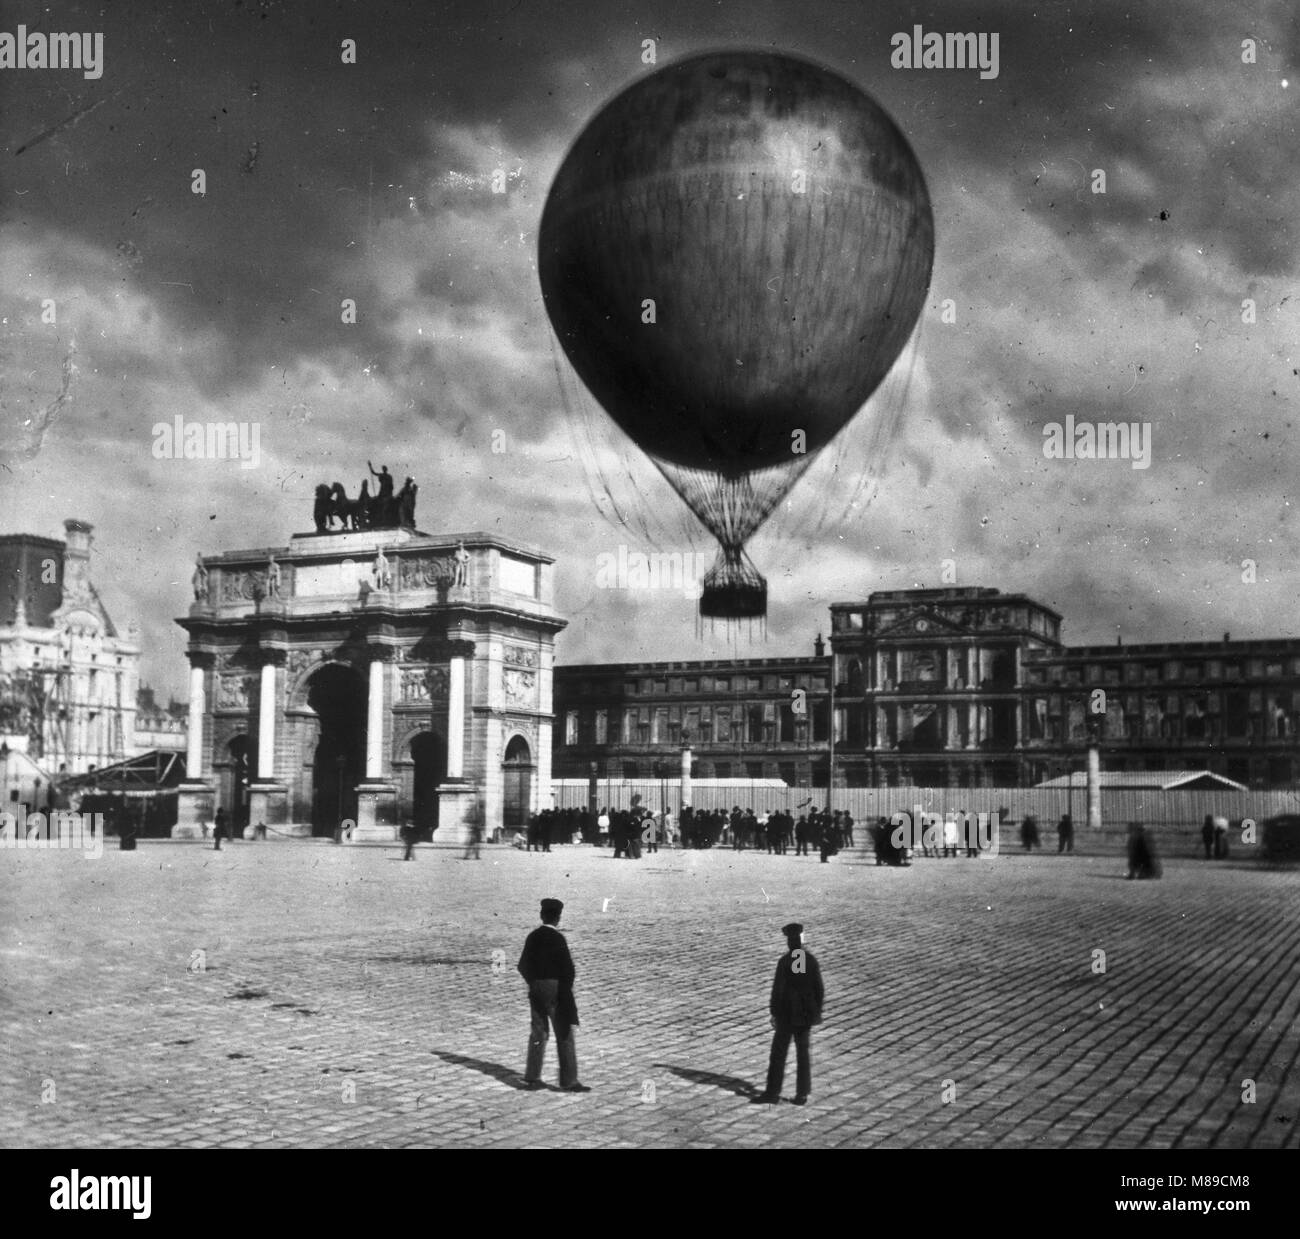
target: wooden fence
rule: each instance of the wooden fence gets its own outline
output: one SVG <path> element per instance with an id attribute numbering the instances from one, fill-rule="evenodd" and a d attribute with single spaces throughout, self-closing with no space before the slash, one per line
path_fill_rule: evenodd
<path id="1" fill-rule="evenodd" d="M 691 803 L 698 809 L 751 808 L 757 813 L 783 808 L 797 815 L 812 805 L 847 811 L 861 823 L 921 807 L 927 813 L 993 813 L 1004 809 L 1004 820 L 1019 821 L 1032 811 L 1043 828 L 1052 829 L 1064 813 L 1070 812 L 1080 841 L 1087 836 L 1087 796 L 1082 777 L 1076 788 L 1006 788 L 952 789 L 928 787 L 836 788 L 832 797 L 825 788 L 787 787 L 773 781 L 697 780 L 692 783 Z M 1107 832 L 1122 831 L 1130 821 L 1158 828 L 1164 834 L 1198 833 L 1207 814 L 1223 816 L 1234 822 L 1249 818 L 1259 822 L 1281 813 L 1300 813 L 1300 791 L 1179 791 L 1103 789 L 1101 795 L 1102 823 Z M 634 795 L 654 811 L 666 804 L 678 815 L 681 809 L 681 789 L 677 779 L 600 780 L 596 788 L 597 806 L 628 807 Z M 563 779 L 553 783 L 555 808 L 586 806 L 588 790 L 584 779 Z"/>

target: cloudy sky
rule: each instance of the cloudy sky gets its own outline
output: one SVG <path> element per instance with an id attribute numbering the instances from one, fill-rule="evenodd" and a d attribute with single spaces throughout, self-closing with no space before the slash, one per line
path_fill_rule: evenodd
<path id="1" fill-rule="evenodd" d="M 1296 635 L 1296 420 L 1300 390 L 1300 135 L 1300 23 L 1292 3 L 913 4 L 490 0 L 455 2 L 82 4 L 3 5 L 0 30 L 103 31 L 104 71 L 0 70 L 0 530 L 58 536 L 68 515 L 96 525 L 94 574 L 119 624 L 136 615 L 145 633 L 147 677 L 164 690 L 184 687 L 183 615 L 193 553 L 275 545 L 308 528 L 314 484 L 339 479 L 354 493 L 369 458 L 421 482 L 419 526 L 430 531 L 486 529 L 533 542 L 557 556 L 563 661 L 718 656 L 729 640 L 696 637 L 693 600 L 596 589 L 597 555 L 618 549 L 709 549 L 664 482 L 564 376 L 536 282 L 536 235 L 547 187 L 569 144 L 607 98 L 645 73 L 641 41 L 655 39 L 658 64 L 705 49 L 753 45 L 813 56 L 866 88 L 901 124 L 928 179 L 937 228 L 931 295 L 914 343 L 882 396 L 814 466 L 750 551 L 771 586 L 767 644 L 734 647 L 752 656 L 807 650 L 830 604 L 881 589 L 940 584 L 943 560 L 954 560 L 958 583 L 1027 591 L 1064 613 L 1069 642 Z M 261 464 L 154 459 L 152 427 L 175 416 L 258 424 Z M 1000 74 L 891 68 L 890 35 L 919 23 L 925 31 L 998 33 Z M 1045 460 L 1043 425 L 1075 419 L 1150 423 L 1152 462 Z M 887 456 L 871 427 L 900 414 Z M 357 324 L 340 323 L 342 298 L 358 301 Z M 356 39 L 357 65 L 341 64 L 340 44 Z M 191 193 L 192 171 L 202 168 L 207 194 Z M 495 170 L 507 172 L 507 193 L 491 193 Z M 1091 192 L 1095 168 L 1106 172 L 1106 194 Z"/>

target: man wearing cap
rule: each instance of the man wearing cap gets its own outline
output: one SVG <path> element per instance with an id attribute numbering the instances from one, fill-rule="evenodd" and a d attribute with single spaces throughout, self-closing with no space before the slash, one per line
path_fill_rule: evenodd
<path id="1" fill-rule="evenodd" d="M 797 1061 L 796 1095 L 792 1104 L 805 1105 L 811 1090 L 810 1039 L 812 1025 L 822 1022 L 824 988 L 818 962 L 802 945 L 803 925 L 791 923 L 783 927 L 788 949 L 777 965 L 770 1001 L 771 1024 L 774 1030 L 765 1092 L 751 1099 L 755 1104 L 776 1104 L 780 1098 L 790 1040 L 795 1040 Z"/>
<path id="2" fill-rule="evenodd" d="M 567 1092 L 589 1092 L 589 1088 L 579 1083 L 573 1030 L 579 1023 L 573 992 L 575 970 L 566 940 L 558 928 L 563 902 L 548 897 L 541 901 L 541 925 L 529 934 L 517 966 L 519 972 L 528 984 L 531 1016 L 531 1031 L 524 1081 L 529 1088 L 538 1089 L 545 1087 L 541 1079 L 546 1044 L 553 1023 L 560 1066 L 560 1088 Z"/>

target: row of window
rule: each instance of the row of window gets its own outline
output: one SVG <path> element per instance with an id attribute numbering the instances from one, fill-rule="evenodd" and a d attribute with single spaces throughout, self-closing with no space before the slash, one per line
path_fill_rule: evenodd
<path id="1" fill-rule="evenodd" d="M 796 743 L 826 741 L 829 730 L 829 701 L 825 698 L 807 700 L 801 712 L 795 702 L 752 703 L 742 706 L 678 705 L 627 707 L 622 710 L 570 710 L 565 713 L 564 738 L 565 745 L 637 743 Z"/>
<path id="2" fill-rule="evenodd" d="M 1048 667 L 1029 667 L 1024 675 L 1029 685 L 1060 684 L 1064 685 L 1176 682 L 1197 682 L 1205 680 L 1280 679 L 1286 676 L 1300 676 L 1300 658 L 1252 658 L 1222 659 L 1217 658 L 1202 660 L 1168 660 L 1161 662 L 1090 663 L 1085 666 L 1054 664 Z"/>
<path id="3" fill-rule="evenodd" d="M 676 696 L 715 693 L 793 692 L 797 687 L 812 692 L 827 691 L 827 675 L 785 673 L 781 674 L 717 676 L 709 675 L 627 679 L 622 682 L 623 696 Z M 576 684 L 577 692 L 585 696 L 612 691 L 613 685 L 584 679 Z"/>

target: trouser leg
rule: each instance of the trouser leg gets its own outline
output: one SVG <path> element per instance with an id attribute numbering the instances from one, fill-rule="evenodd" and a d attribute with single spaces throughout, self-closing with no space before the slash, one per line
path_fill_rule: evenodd
<path id="1" fill-rule="evenodd" d="M 798 1096 L 808 1096 L 811 1090 L 810 1040 L 811 1027 L 804 1027 L 794 1030 L 794 1036 L 796 1051 L 797 1074 L 796 1091 Z"/>
<path id="2" fill-rule="evenodd" d="M 555 1027 L 557 1055 L 559 1059 L 560 1075 L 560 1087 L 566 1088 L 578 1082 L 578 1071 L 576 1054 L 575 1029 L 557 1022 Z"/>
<path id="3" fill-rule="evenodd" d="M 787 1054 L 793 1030 L 787 1025 L 779 1023 L 774 1033 L 770 1052 L 769 1067 L 765 1092 L 770 1096 L 779 1096 L 782 1088 Z"/>
<path id="4" fill-rule="evenodd" d="M 550 1032 L 550 1017 L 555 1008 L 558 989 L 558 982 L 535 981 L 530 986 L 529 996 L 531 1025 L 525 1079 L 530 1082 L 541 1079 L 546 1045 Z"/>

